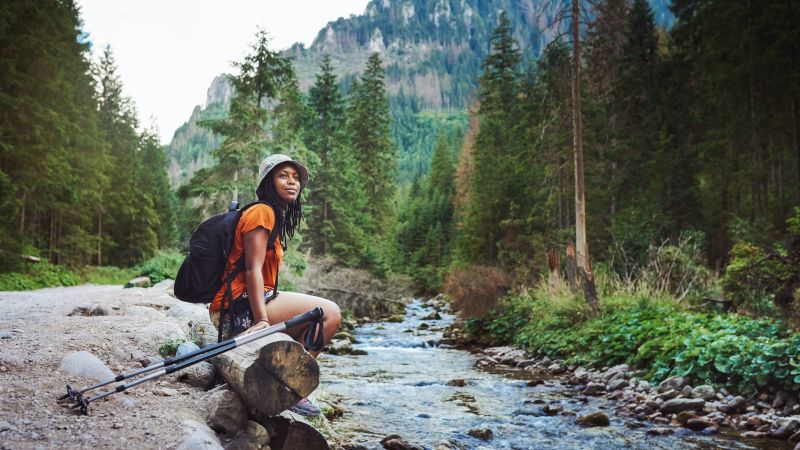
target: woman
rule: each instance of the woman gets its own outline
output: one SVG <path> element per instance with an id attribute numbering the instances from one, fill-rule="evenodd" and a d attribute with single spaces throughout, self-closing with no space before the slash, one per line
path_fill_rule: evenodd
<path id="1" fill-rule="evenodd" d="M 258 199 L 271 205 L 258 204 L 244 210 L 238 223 L 229 261 L 229 267 L 233 267 L 244 254 L 244 268 L 232 282 L 231 287 L 233 301 L 225 309 L 224 314 L 219 314 L 227 286 L 223 286 L 217 293 L 210 307 L 213 322 L 222 330 L 223 339 L 228 339 L 242 333 L 248 334 L 286 320 L 319 306 L 324 310 L 324 344 L 330 341 L 340 325 L 341 315 L 339 307 L 331 301 L 310 295 L 288 292 L 273 293 L 276 287 L 285 244 L 294 234 L 302 218 L 300 194 L 308 182 L 308 172 L 303 165 L 282 154 L 269 155 L 261 164 L 259 172 L 259 184 L 256 192 Z M 319 415 L 320 411 L 306 399 L 302 399 L 292 410 L 303 415 Z M 286 330 L 295 340 L 301 340 L 309 324 Z M 274 248 L 267 249 L 268 239 L 274 228 L 277 233 Z M 317 358 L 318 352 L 312 351 L 312 356 Z"/>

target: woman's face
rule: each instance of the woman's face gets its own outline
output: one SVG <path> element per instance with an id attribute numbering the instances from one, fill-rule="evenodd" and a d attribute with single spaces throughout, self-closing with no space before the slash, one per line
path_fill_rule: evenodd
<path id="1" fill-rule="evenodd" d="M 273 180 L 276 191 L 280 199 L 287 203 L 297 200 L 301 189 L 300 174 L 292 164 L 288 163 L 284 163 L 273 169 Z"/>

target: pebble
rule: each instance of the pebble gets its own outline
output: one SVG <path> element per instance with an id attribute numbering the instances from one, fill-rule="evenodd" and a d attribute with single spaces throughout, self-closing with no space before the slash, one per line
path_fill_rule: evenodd
<path id="1" fill-rule="evenodd" d="M 673 432 L 675 431 L 671 428 L 657 427 L 656 428 L 652 428 L 647 430 L 646 433 L 648 435 L 661 436 L 671 434 L 675 433 Z"/>
<path id="2" fill-rule="evenodd" d="M 173 396 L 178 394 L 178 390 L 171 388 L 161 388 L 154 391 L 154 394 L 164 396 Z"/>
<path id="3" fill-rule="evenodd" d="M 481 428 L 477 429 L 472 429 L 468 431 L 468 434 L 473 437 L 483 440 L 491 440 L 493 437 L 493 430 L 486 428 Z"/>

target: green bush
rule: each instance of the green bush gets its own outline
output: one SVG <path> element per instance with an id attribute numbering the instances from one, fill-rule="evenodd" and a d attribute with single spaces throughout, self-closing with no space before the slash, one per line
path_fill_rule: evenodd
<path id="1" fill-rule="evenodd" d="M 123 285 L 132 278 L 135 278 L 135 272 L 130 268 L 120 268 L 113 266 L 87 266 L 77 270 L 78 275 L 82 284 L 113 285 Z"/>
<path id="2" fill-rule="evenodd" d="M 775 315 L 777 310 L 773 302 L 774 295 L 791 274 L 791 267 L 784 262 L 787 255 L 785 249 L 778 247 L 773 250 L 778 257 L 774 257 L 761 247 L 750 243 L 741 241 L 735 244 L 730 254 L 731 259 L 725 270 L 722 280 L 722 284 L 727 300 L 731 301 L 737 310 L 757 315 Z"/>
<path id="3" fill-rule="evenodd" d="M 16 272 L 0 274 L 0 290 L 6 291 L 15 290 L 30 290 L 58 286 L 73 286 L 79 283 L 79 277 L 73 273 L 70 269 L 65 266 L 52 264 L 46 261 L 40 262 L 23 267 L 23 272 Z"/>
<path id="4" fill-rule="evenodd" d="M 551 313 L 541 316 L 542 302 L 531 296 L 508 297 L 492 320 L 470 321 L 471 333 L 481 333 L 494 340 L 518 345 L 537 354 L 566 359 L 570 363 L 603 366 L 625 363 L 646 372 L 645 378 L 658 382 L 670 376 L 686 376 L 698 383 L 708 383 L 725 386 L 746 394 L 768 387 L 796 392 L 800 390 L 800 334 L 792 332 L 775 320 L 757 320 L 736 314 L 720 315 L 683 311 L 673 303 L 617 299 L 617 306 L 606 306 L 600 318 L 576 323 L 569 315 Z"/>
<path id="5" fill-rule="evenodd" d="M 177 272 L 185 257 L 184 254 L 175 250 L 159 250 L 156 255 L 134 268 L 135 276 L 149 276 L 153 283 L 158 283 L 166 279 L 175 279 Z"/>

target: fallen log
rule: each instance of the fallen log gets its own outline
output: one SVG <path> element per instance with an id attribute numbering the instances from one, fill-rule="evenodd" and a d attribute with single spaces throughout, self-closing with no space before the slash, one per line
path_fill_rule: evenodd
<path id="1" fill-rule="evenodd" d="M 288 411 L 285 411 L 278 416 L 271 417 L 270 420 L 273 425 L 276 435 L 271 438 L 270 443 L 271 450 L 330 450 L 330 446 L 320 432 L 298 415 Z"/>
<path id="2" fill-rule="evenodd" d="M 217 356 L 212 360 L 218 372 L 228 384 L 242 399 L 251 411 L 268 416 L 275 415 L 285 410 L 313 392 L 319 384 L 319 368 L 315 360 L 303 348 L 300 344 L 284 333 L 275 333 Z"/>

